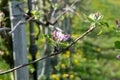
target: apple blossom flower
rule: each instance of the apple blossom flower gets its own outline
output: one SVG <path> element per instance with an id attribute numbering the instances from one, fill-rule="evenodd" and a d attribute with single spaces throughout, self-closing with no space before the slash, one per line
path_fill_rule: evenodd
<path id="1" fill-rule="evenodd" d="M 68 35 L 67 33 L 64 37 L 64 41 L 68 40 L 70 37 L 69 33 Z"/>
<path id="2" fill-rule="evenodd" d="M 70 37 L 70 35 L 68 34 L 63 34 L 62 31 L 58 30 L 55 30 L 52 35 L 52 39 L 55 41 L 58 40 L 62 42 L 63 41 L 67 41 Z"/>
<path id="3" fill-rule="evenodd" d="M 52 35 L 52 39 L 55 40 L 56 40 L 57 35 L 57 31 L 54 31 Z"/>
<path id="4" fill-rule="evenodd" d="M 95 20 L 100 21 L 103 17 L 100 12 L 95 12 L 97 13 L 92 14 L 91 13 L 88 17 L 94 21 L 97 21 Z"/>

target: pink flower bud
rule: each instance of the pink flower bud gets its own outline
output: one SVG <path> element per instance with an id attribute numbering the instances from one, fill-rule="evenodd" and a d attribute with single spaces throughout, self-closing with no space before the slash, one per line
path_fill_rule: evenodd
<path id="1" fill-rule="evenodd" d="M 120 59 L 120 55 L 117 55 L 116 58 L 119 59 Z"/>

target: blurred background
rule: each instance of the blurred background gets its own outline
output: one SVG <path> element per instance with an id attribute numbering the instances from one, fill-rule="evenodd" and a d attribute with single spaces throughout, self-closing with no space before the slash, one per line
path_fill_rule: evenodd
<path id="1" fill-rule="evenodd" d="M 79 17 L 75 14 L 76 15 L 72 16 L 71 23 L 70 25 L 66 25 L 69 26 L 71 26 L 71 30 L 66 32 L 71 33 L 71 35 L 74 39 L 76 38 L 83 33 L 88 29 L 90 24 L 85 22 L 83 19 L 84 19 L 84 14 L 88 15 L 92 13 L 99 12 L 103 15 L 103 20 L 109 24 L 109 27 L 105 26 L 96 28 L 94 31 L 89 34 L 83 39 L 77 42 L 72 48 L 72 50 L 68 51 L 65 52 L 65 54 L 61 54 L 58 56 L 56 57 L 59 57 L 58 62 L 57 61 L 53 61 L 53 62 L 57 62 L 57 66 L 56 64 L 53 69 L 55 68 L 56 71 L 50 73 L 50 80 L 120 80 L 120 60 L 115 57 L 118 55 L 120 55 L 120 51 L 119 49 L 115 49 L 114 42 L 120 39 L 120 34 L 119 30 L 116 30 L 116 27 L 115 20 L 120 20 L 120 0 L 81 0 L 80 2 L 76 4 L 76 12 L 79 13 Z M 9 54 L 10 52 L 10 48 L 6 48 L 7 43 L 3 42 L 7 39 L 0 37 L 0 71 L 3 71 L 13 67 L 12 62 L 10 64 L 10 56 L 13 56 Z M 44 43 L 45 41 L 42 35 L 38 36 L 40 37 L 38 41 L 36 43 L 39 49 L 36 55 L 36 58 L 39 58 L 44 51 L 43 50 Z M 0 76 L 0 80 L 12 80 L 12 73 L 9 74 L 1 75 Z M 29 69 L 31 74 L 34 70 L 34 69 L 30 64 Z M 31 61 L 31 56 L 29 53 L 28 56 L 29 61 Z M 40 74 L 39 71 L 39 64 L 41 63 L 38 63 L 38 75 Z M 64 22 L 62 26 L 67 26 L 65 25 Z M 40 80 L 44 80 L 44 76 L 43 79 L 41 78 Z M 28 30 L 30 28 L 27 28 L 27 32 Z M 36 28 L 36 32 L 37 34 L 37 30 Z M 29 35 L 28 31 L 27 34 L 28 35 Z M 28 41 L 28 45 L 29 47 L 29 43 Z M 32 80 L 32 79 L 33 78 L 29 79 Z"/>

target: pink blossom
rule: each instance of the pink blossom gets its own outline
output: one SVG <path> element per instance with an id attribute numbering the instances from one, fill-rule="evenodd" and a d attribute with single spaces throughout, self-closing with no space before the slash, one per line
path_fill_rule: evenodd
<path id="1" fill-rule="evenodd" d="M 56 40 L 57 36 L 57 31 L 54 31 L 52 35 L 52 39 L 55 40 Z"/>
<path id="2" fill-rule="evenodd" d="M 68 40 L 70 37 L 69 33 L 68 35 L 67 33 L 64 37 L 64 41 Z"/>
<path id="3" fill-rule="evenodd" d="M 117 55 L 116 58 L 119 59 L 120 59 L 120 55 Z"/>
<path id="4" fill-rule="evenodd" d="M 58 31 L 57 34 L 57 38 L 61 41 L 65 40 L 64 39 L 64 34 L 62 32 Z"/>
<path id="5" fill-rule="evenodd" d="M 57 39 L 62 42 L 63 41 L 65 41 L 69 39 L 70 37 L 69 33 L 68 35 L 67 33 L 66 35 L 61 32 L 63 31 L 55 30 L 53 33 L 52 38 L 55 42 Z"/>

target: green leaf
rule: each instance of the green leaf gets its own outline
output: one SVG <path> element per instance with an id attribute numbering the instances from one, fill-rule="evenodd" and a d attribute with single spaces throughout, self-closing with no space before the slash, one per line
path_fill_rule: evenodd
<path id="1" fill-rule="evenodd" d="M 93 19 L 88 16 L 87 19 L 91 22 L 95 22 Z"/>
<path id="2" fill-rule="evenodd" d="M 100 22 L 101 25 L 106 25 L 104 26 L 109 27 L 109 24 L 106 22 Z"/>
<path id="3" fill-rule="evenodd" d="M 34 15 L 35 15 L 36 11 L 35 10 L 31 10 L 31 14 Z"/>
<path id="4" fill-rule="evenodd" d="M 45 33 L 44 37 L 46 38 L 50 38 L 48 34 L 47 36 Z"/>
<path id="5" fill-rule="evenodd" d="M 120 41 L 116 41 L 114 44 L 115 44 L 115 48 L 120 49 Z"/>
<path id="6" fill-rule="evenodd" d="M 106 21 L 106 23 L 104 23 L 108 28 L 109 26 L 109 25 Z"/>
<path id="7" fill-rule="evenodd" d="M 58 8 L 58 4 L 52 4 L 52 7 L 56 10 Z"/>
<path id="8" fill-rule="evenodd" d="M 47 39 L 47 43 L 50 45 L 53 45 L 53 41 L 51 37 L 51 35 L 45 35 L 43 36 Z"/>
<path id="9" fill-rule="evenodd" d="M 53 45 L 53 40 L 50 38 L 48 38 L 48 42 L 46 42 L 50 45 Z"/>
<path id="10" fill-rule="evenodd" d="M 70 44 L 66 42 L 62 42 L 58 44 L 60 45 L 59 46 L 62 48 L 64 48 Z"/>
<path id="11" fill-rule="evenodd" d="M 101 35 L 103 31 L 101 30 L 100 30 L 97 35 Z"/>

